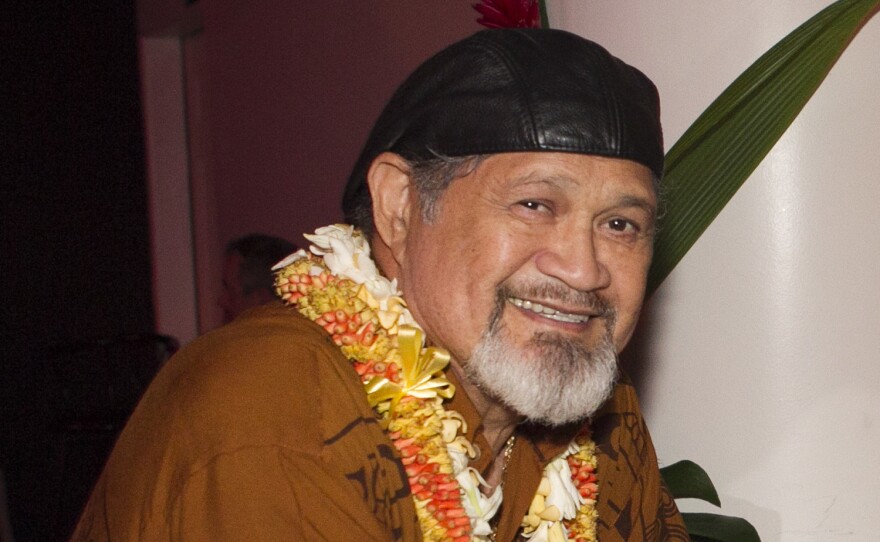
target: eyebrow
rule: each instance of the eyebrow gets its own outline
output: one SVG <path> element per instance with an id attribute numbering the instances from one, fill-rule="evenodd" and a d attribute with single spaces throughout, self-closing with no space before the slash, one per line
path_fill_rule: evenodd
<path id="1" fill-rule="evenodd" d="M 573 184 L 577 185 L 578 181 L 573 178 L 566 175 L 551 175 L 547 176 L 534 172 L 512 178 L 517 185 L 546 185 L 554 187 L 559 187 L 565 184 Z M 640 208 L 649 214 L 652 221 L 656 223 L 657 211 L 657 204 L 653 204 L 646 198 L 640 196 L 629 194 L 621 194 L 614 206 L 623 207 L 631 207 Z"/>
<path id="2" fill-rule="evenodd" d="M 653 218 L 656 213 L 656 205 L 650 203 L 647 199 L 637 196 L 626 194 L 620 197 L 617 205 L 624 207 L 637 207 L 643 209 L 650 214 Z"/>
<path id="3" fill-rule="evenodd" d="M 566 175 L 544 175 L 537 172 L 531 172 L 524 175 L 514 177 L 512 180 L 518 185 L 531 185 L 540 184 L 558 187 L 563 184 L 577 184 L 577 181 Z"/>
<path id="4" fill-rule="evenodd" d="M 578 181 L 566 175 L 553 175 L 547 176 L 530 173 L 513 179 L 519 184 L 526 185 L 543 184 L 555 186 L 559 186 L 565 184 L 579 184 Z M 653 204 L 646 198 L 629 194 L 624 194 L 619 197 L 618 205 L 626 207 L 640 207 L 654 214 L 657 206 Z"/>

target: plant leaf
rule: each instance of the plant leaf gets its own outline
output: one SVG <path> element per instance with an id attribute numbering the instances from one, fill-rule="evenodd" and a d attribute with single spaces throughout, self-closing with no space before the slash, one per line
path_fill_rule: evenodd
<path id="1" fill-rule="evenodd" d="M 708 513 L 683 513 L 682 517 L 693 542 L 704 541 L 737 542 L 760 542 L 760 538 L 755 528 L 745 519 Z"/>
<path id="2" fill-rule="evenodd" d="M 675 499 L 684 498 L 695 498 L 700 499 L 720 507 L 720 499 L 714 486 L 705 470 L 695 463 L 689 460 L 683 460 L 660 469 L 661 476 L 670 492 Z"/>
<path id="3" fill-rule="evenodd" d="M 547 29 L 551 28 L 550 26 L 548 13 L 547 10 L 546 0 L 538 0 L 538 4 L 540 19 L 540 27 Z"/>
<path id="4" fill-rule="evenodd" d="M 782 135 L 815 91 L 859 29 L 877 12 L 880 0 L 839 0 L 793 31 L 755 62 L 714 101 L 667 153 L 664 183 L 667 200 L 655 246 L 654 258 L 648 281 L 648 294 L 652 293 L 679 262 Z"/>

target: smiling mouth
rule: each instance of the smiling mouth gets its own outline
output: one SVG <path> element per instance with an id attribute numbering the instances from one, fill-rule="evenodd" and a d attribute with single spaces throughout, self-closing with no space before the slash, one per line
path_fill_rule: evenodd
<path id="1" fill-rule="evenodd" d="M 588 322 L 591 317 L 590 315 L 567 313 L 554 309 L 550 307 L 546 307 L 539 303 L 514 297 L 508 297 L 506 300 L 515 306 L 552 320 L 567 323 L 573 323 L 580 324 Z"/>

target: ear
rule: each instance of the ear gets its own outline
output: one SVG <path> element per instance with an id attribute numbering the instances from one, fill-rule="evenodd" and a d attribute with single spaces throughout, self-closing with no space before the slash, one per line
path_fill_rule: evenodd
<path id="1" fill-rule="evenodd" d="M 376 233 L 384 244 L 390 249 L 391 254 L 398 264 L 404 257 L 407 236 L 410 226 L 410 219 L 417 204 L 407 162 L 397 154 L 385 152 L 374 159 L 367 173 L 367 181 L 371 196 L 375 229 Z"/>

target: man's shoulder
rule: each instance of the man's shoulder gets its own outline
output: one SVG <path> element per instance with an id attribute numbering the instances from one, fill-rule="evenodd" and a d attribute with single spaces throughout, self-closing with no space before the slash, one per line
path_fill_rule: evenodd
<path id="1" fill-rule="evenodd" d="M 250 311 L 231 324 L 202 336 L 170 359 L 144 397 L 135 416 L 147 416 L 173 423 L 202 443 L 215 441 L 218 446 L 254 445 L 317 446 L 326 435 L 321 419 L 328 408 L 339 409 L 344 405 L 355 416 L 368 407 L 356 374 L 323 330 L 286 307 L 267 306 Z"/>
<path id="2" fill-rule="evenodd" d="M 318 326 L 300 315 L 292 308 L 275 304 L 269 304 L 246 311 L 233 322 L 205 334 L 183 349 L 181 353 L 191 352 L 197 355 L 225 356 L 229 354 L 241 358 L 243 352 L 272 352 L 281 350 L 290 351 L 334 351 L 333 345 L 326 333 Z"/>
<path id="3" fill-rule="evenodd" d="M 228 384 L 240 390 L 260 386 L 281 387 L 288 392 L 278 395 L 287 395 L 295 390 L 298 394 L 309 392 L 297 385 L 319 378 L 328 367 L 344 371 L 346 363 L 340 352 L 320 328 L 288 308 L 279 306 L 264 306 L 249 311 L 230 324 L 204 335 L 183 349 L 169 361 L 169 385 L 177 384 L 182 392 L 193 390 L 206 392 L 211 390 L 199 388 L 216 384 L 222 388 Z"/>
<path id="4" fill-rule="evenodd" d="M 392 446 L 379 427 L 356 373 L 323 330 L 284 306 L 255 309 L 229 325 L 201 337 L 177 353 L 157 375 L 120 436 L 84 517 L 95 518 L 98 531 L 105 528 L 111 515 L 117 528 L 131 528 L 141 535 L 145 524 L 162 533 L 154 539 L 165 539 L 177 515 L 181 496 L 187 493 L 202 513 L 205 502 L 237 501 L 243 495 L 272 493 L 272 499 L 322 498 L 322 491 L 345 494 L 353 480 L 367 488 L 386 483 L 372 468 L 396 469 Z M 310 482 L 327 483 L 310 494 Z M 229 495 L 230 488 L 242 488 L 234 497 Z"/>

